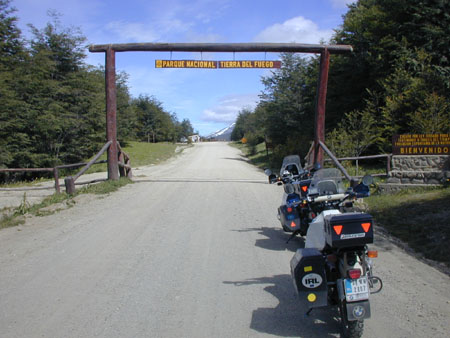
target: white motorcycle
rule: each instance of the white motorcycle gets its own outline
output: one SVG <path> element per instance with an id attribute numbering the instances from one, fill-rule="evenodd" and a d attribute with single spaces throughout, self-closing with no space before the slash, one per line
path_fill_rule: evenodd
<path id="1" fill-rule="evenodd" d="M 296 290 L 303 305 L 308 309 L 308 315 L 314 308 L 328 306 L 338 306 L 340 313 L 343 333 L 345 337 L 361 337 L 363 332 L 364 319 L 370 318 L 370 306 L 369 299 L 370 295 L 382 291 L 382 280 L 372 274 L 372 258 L 377 257 L 377 251 L 369 250 L 367 245 L 373 243 L 373 220 L 370 214 L 358 212 L 346 212 L 353 204 L 356 199 L 369 196 L 369 186 L 373 180 L 370 176 L 364 177 L 361 183 L 353 188 L 344 189 L 340 172 L 336 169 L 319 169 L 314 175 L 310 184 L 307 198 L 309 206 L 317 216 L 311 221 L 306 235 L 305 248 L 297 250 L 291 261 L 291 272 Z"/>

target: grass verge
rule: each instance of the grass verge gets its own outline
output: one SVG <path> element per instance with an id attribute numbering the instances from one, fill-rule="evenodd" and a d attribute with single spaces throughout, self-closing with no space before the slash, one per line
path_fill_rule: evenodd
<path id="1" fill-rule="evenodd" d="M 162 162 L 176 155 L 176 151 L 177 147 L 185 148 L 192 145 L 179 145 L 171 143 L 153 143 L 130 141 L 123 149 L 130 157 L 132 167 L 136 167 L 161 163 Z M 13 182 L 5 184 L 0 184 L 0 188 L 9 188 L 33 186 L 37 185 L 41 183 L 54 180 L 52 178 L 37 178 L 31 181 L 25 181 Z M 85 174 L 107 171 L 107 163 L 95 164 Z M 81 168 L 78 168 L 74 170 L 60 170 L 60 177 L 72 175 L 78 172 Z M 106 160 L 107 158 L 106 152 L 98 160 Z"/>
<path id="2" fill-rule="evenodd" d="M 270 168 L 270 152 L 268 157 L 265 148 L 265 144 L 263 143 L 258 144 L 255 148 L 249 146 L 240 142 L 231 142 L 230 145 L 241 150 L 243 154 L 247 157 L 252 164 L 262 169 Z"/>
<path id="3" fill-rule="evenodd" d="M 176 149 L 179 145 L 171 143 L 153 143 L 130 141 L 132 142 L 127 142 L 127 146 L 123 147 L 123 151 L 129 155 L 132 167 L 136 167 L 160 163 L 172 157 L 176 154 Z M 87 172 L 88 173 L 107 171 L 107 163 L 102 164 L 98 164 L 90 168 Z M 106 153 L 104 153 L 99 160 L 106 160 Z"/>
<path id="4" fill-rule="evenodd" d="M 3 210 L 3 214 L 0 219 L 0 229 L 19 225 L 25 223 L 25 216 L 29 214 L 37 216 L 44 216 L 52 214 L 60 210 L 71 207 L 75 204 L 74 197 L 83 194 L 108 194 L 117 190 L 121 187 L 130 183 L 133 183 L 129 178 L 121 178 L 116 181 L 107 181 L 86 186 L 76 191 L 76 193 L 72 195 L 68 195 L 64 193 L 56 193 L 47 197 L 41 202 L 36 204 L 30 205 L 26 198 L 26 194 L 25 192 L 21 205 L 15 208 L 10 208 Z M 53 208 L 49 210 L 48 207 L 55 205 L 61 205 L 61 207 Z"/>
<path id="5" fill-rule="evenodd" d="M 396 194 L 382 195 L 374 195 L 364 200 L 368 203 L 370 212 L 373 216 L 377 223 L 394 236 L 400 239 L 417 252 L 422 253 L 426 258 L 445 263 L 450 268 L 450 246 L 448 245 L 450 237 L 450 188 L 446 188 L 426 189 L 418 189 L 404 190 Z"/>

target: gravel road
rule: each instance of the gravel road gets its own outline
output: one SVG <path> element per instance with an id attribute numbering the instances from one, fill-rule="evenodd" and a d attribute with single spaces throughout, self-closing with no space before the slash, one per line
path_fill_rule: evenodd
<path id="1" fill-rule="evenodd" d="M 134 171 L 136 183 L 128 185 L 106 197 L 82 196 L 75 206 L 50 216 L 31 218 L 23 226 L 0 230 L 0 337 L 255 337 L 270 336 L 293 337 L 339 337 L 337 311 L 328 309 L 315 310 L 307 319 L 298 303 L 290 277 L 289 262 L 294 253 L 304 242 L 299 238 L 285 244 L 288 236 L 281 230 L 276 215 L 283 188 L 267 184 L 263 172 L 248 164 L 237 150 L 224 143 L 196 144 L 176 158 L 163 164 Z M 372 318 L 365 322 L 365 337 L 447 337 L 450 330 L 450 278 L 406 253 L 378 232 L 375 239 L 380 254 L 375 263 L 375 272 L 384 280 L 383 292 L 372 297 Z"/>

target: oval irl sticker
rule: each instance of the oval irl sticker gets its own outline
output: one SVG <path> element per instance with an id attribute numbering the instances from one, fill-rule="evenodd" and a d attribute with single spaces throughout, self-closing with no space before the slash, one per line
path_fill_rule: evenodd
<path id="1" fill-rule="evenodd" d="M 319 274 L 313 273 L 312 273 L 305 275 L 302 279 L 302 284 L 307 288 L 315 288 L 319 287 L 322 283 L 322 278 Z"/>

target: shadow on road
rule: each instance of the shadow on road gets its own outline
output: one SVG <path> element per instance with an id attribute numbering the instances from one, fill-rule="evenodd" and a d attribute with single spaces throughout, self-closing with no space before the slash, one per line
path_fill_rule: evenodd
<path id="1" fill-rule="evenodd" d="M 264 236 L 266 238 L 256 239 L 255 246 L 265 249 L 275 251 L 282 251 L 287 250 L 295 252 L 300 248 L 304 248 L 305 243 L 303 238 L 296 236 L 289 241 L 289 243 L 286 243 L 290 236 L 290 233 L 285 232 L 280 228 L 263 227 L 259 228 L 251 228 L 236 230 L 231 230 L 238 232 L 256 232 L 260 235 Z"/>
<path id="2" fill-rule="evenodd" d="M 260 180 L 238 179 L 215 179 L 199 178 L 195 179 L 183 178 L 171 178 L 149 179 L 145 179 L 138 178 L 134 179 L 134 183 L 227 183 L 225 184 L 234 183 L 240 183 L 263 184 L 267 184 L 267 180 Z"/>
<path id="3" fill-rule="evenodd" d="M 237 157 L 232 158 L 228 157 L 224 157 L 226 158 L 222 158 L 220 159 L 231 160 L 241 161 L 244 162 L 251 163 L 251 162 L 248 158 L 242 157 L 237 158 Z"/>
<path id="4" fill-rule="evenodd" d="M 339 334 L 340 330 L 338 313 L 337 309 L 331 308 L 316 309 L 308 316 L 304 316 L 307 310 L 300 307 L 300 303 L 293 287 L 290 275 L 283 274 L 270 277 L 265 277 L 243 280 L 245 281 L 224 281 L 223 284 L 232 284 L 238 287 L 259 284 L 269 284 L 263 289 L 277 298 L 280 304 L 273 308 L 258 308 L 253 311 L 250 328 L 256 331 L 284 337 L 335 337 Z"/>

